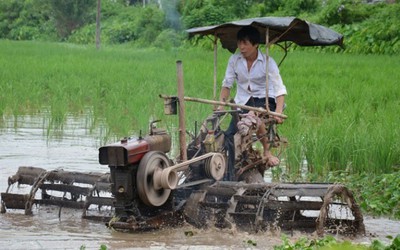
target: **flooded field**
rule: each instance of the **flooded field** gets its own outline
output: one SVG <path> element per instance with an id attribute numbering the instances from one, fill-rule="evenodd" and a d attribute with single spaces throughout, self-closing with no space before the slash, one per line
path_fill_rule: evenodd
<path id="1" fill-rule="evenodd" d="M 188 225 L 177 228 L 167 228 L 157 231 L 138 233 L 123 233 L 110 230 L 102 223 L 81 219 L 81 210 L 64 209 L 43 206 L 39 208 L 34 207 L 32 216 L 24 215 L 23 211 L 8 210 L 6 214 L 0 214 L 0 243 L 2 249 L 79 249 L 83 247 L 87 249 L 99 249 L 101 245 L 105 245 L 109 249 L 241 249 L 245 248 L 254 249 L 273 249 L 274 245 L 281 244 L 281 237 L 283 233 L 288 235 L 294 240 L 303 237 L 312 238 L 317 236 L 311 233 L 297 232 L 266 232 L 254 234 L 225 229 L 224 230 L 214 229 L 201 230 Z M 7 179 L 16 172 L 19 166 L 33 166 L 53 170 L 59 168 L 69 171 L 96 172 L 108 172 L 108 167 L 98 164 L 98 150 L 102 131 L 99 129 L 89 134 L 84 117 L 76 118 L 68 117 L 67 123 L 59 136 L 47 138 L 45 129 L 46 123 L 43 117 L 33 116 L 26 116 L 4 121 L 0 133 L 0 191 L 4 192 L 7 188 Z M 389 242 L 386 236 L 400 234 L 400 221 L 394 221 L 383 218 L 373 218 L 364 216 L 367 235 L 349 239 L 342 236 L 338 237 L 356 242 L 369 243 L 374 239 L 378 239 L 384 242 Z"/>

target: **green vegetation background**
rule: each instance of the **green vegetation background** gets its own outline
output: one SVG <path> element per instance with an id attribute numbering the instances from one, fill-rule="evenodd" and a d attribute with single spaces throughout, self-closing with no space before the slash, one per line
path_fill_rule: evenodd
<path id="1" fill-rule="evenodd" d="M 336 52 L 374 54 L 386 54 L 391 55 L 400 53 L 400 14 L 400 0 L 384 0 L 380 1 L 364 0 L 237 0 L 233 2 L 229 0 L 101 0 L 101 44 L 129 44 L 134 47 L 154 47 L 167 49 L 182 46 L 185 42 L 186 35 L 183 31 L 188 28 L 211 25 L 244 18 L 266 16 L 296 16 L 323 25 L 330 27 L 344 35 L 345 39 L 346 49 L 330 48 Z M 82 1 L 70 0 L 59 1 L 49 0 L 1 0 L 0 5 L 0 39 L 53 41 L 58 42 L 68 42 L 78 44 L 94 44 L 96 35 L 97 0 L 86 0 Z"/>

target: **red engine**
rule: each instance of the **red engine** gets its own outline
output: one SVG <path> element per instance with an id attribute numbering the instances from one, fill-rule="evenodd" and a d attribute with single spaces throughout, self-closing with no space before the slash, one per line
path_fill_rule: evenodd
<path id="1" fill-rule="evenodd" d="M 125 138 L 119 142 L 100 147 L 99 152 L 99 160 L 100 164 L 112 166 L 127 166 L 131 164 L 139 163 L 142 158 L 147 152 L 152 151 L 160 151 L 166 153 L 170 151 L 171 147 L 171 138 L 169 134 L 167 134 L 165 130 L 157 129 L 153 129 L 149 136 L 142 138 L 135 139 Z"/>
<path id="2" fill-rule="evenodd" d="M 148 181 L 152 181 L 145 178 L 137 177 L 139 167 L 146 154 L 150 152 L 159 152 L 162 154 L 169 152 L 171 148 L 171 137 L 165 130 L 152 128 L 149 134 L 143 138 L 125 138 L 118 142 L 104 146 L 99 149 L 99 160 L 100 164 L 107 165 L 110 169 L 110 175 L 111 191 L 114 197 L 114 204 L 116 216 L 127 219 L 130 216 L 139 217 L 153 209 L 142 203 L 140 197 L 147 194 L 146 189 L 140 187 L 147 187 Z M 165 192 L 165 196 L 168 197 L 169 193 Z"/>

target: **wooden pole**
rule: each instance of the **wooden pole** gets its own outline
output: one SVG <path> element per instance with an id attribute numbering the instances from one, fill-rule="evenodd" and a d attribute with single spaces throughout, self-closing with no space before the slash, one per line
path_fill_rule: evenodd
<path id="1" fill-rule="evenodd" d="M 183 97 L 184 102 L 185 101 L 189 101 L 216 105 L 227 106 L 248 110 L 275 116 L 283 118 L 287 118 L 287 116 L 283 114 L 278 113 L 266 110 L 260 107 L 255 107 L 243 105 L 227 102 L 216 101 L 198 98 L 188 97 Z M 174 96 L 171 96 L 160 94 L 160 98 L 164 98 L 164 99 L 168 98 L 172 98 Z M 180 101 L 179 97 L 178 98 Z"/>
<path id="2" fill-rule="evenodd" d="M 183 72 L 182 65 L 182 61 L 178 60 L 176 63 L 177 67 L 177 82 L 179 111 L 179 131 L 180 153 L 180 162 L 188 160 L 187 159 L 186 144 L 186 137 L 185 116 L 185 108 L 184 93 Z"/>
<path id="3" fill-rule="evenodd" d="M 267 27 L 265 36 L 266 36 L 265 46 L 266 46 L 266 81 L 266 110 L 269 111 L 270 111 L 269 106 L 269 97 L 268 93 L 269 89 L 269 27 Z"/>
<path id="4" fill-rule="evenodd" d="M 216 99 L 217 93 L 217 60 L 217 43 L 218 39 L 216 35 L 214 37 L 214 77 L 213 82 L 214 80 L 213 93 L 213 100 L 218 100 Z M 213 110 L 216 110 L 217 108 L 216 104 L 215 106 L 214 104 Z"/>

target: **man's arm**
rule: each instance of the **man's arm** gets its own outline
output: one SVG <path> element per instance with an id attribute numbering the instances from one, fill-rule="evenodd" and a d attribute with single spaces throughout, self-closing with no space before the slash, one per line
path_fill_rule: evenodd
<path id="1" fill-rule="evenodd" d="M 282 114 L 284 105 L 284 99 L 285 95 L 280 95 L 275 98 L 276 102 L 276 108 L 275 112 L 281 114 Z M 279 117 L 274 117 L 276 120 L 278 124 L 279 124 L 283 123 L 283 119 Z"/>
<path id="2" fill-rule="evenodd" d="M 226 87 L 222 87 L 221 89 L 220 96 L 220 101 L 223 102 L 227 102 L 230 95 L 230 88 Z M 216 109 L 219 110 L 224 110 L 224 106 L 222 105 L 221 105 Z"/>

